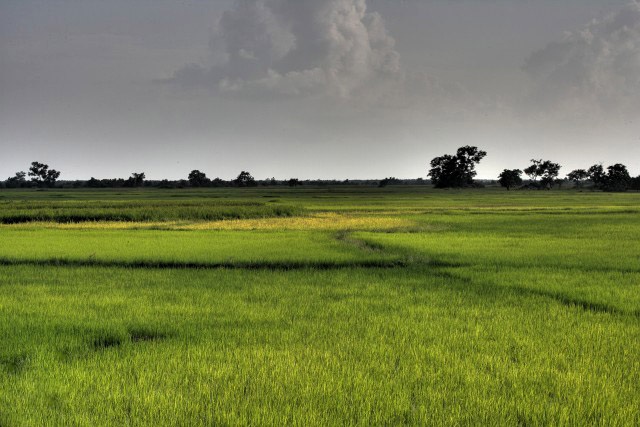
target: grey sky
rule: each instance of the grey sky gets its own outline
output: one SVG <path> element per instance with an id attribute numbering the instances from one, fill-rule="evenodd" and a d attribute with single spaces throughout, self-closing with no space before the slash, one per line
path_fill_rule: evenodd
<path id="1" fill-rule="evenodd" d="M 640 5 L 626 0 L 319 0 L 11 0 L 0 0 L 0 180 L 26 168 L 35 159 L 63 171 L 63 179 L 128 176 L 132 171 L 145 171 L 149 178 L 184 178 L 191 169 L 200 169 L 212 177 L 232 178 L 241 170 L 249 170 L 257 177 L 344 178 L 425 177 L 429 159 L 467 144 L 478 145 L 490 153 L 479 169 L 480 177 L 494 178 L 502 168 L 525 167 L 531 157 L 543 157 L 562 163 L 564 173 L 599 162 L 624 162 L 635 176 L 640 173 L 640 122 L 635 118 L 640 109 Z"/>

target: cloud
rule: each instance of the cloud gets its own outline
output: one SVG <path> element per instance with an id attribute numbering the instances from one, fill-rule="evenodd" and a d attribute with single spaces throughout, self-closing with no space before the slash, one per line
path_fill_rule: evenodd
<path id="1" fill-rule="evenodd" d="M 607 15 L 593 21 L 581 30 L 566 33 L 562 40 L 550 43 L 542 49 L 533 53 L 526 61 L 524 70 L 532 79 L 533 87 L 526 100 L 527 105 L 532 111 L 539 112 L 543 111 L 557 116 L 578 118 L 617 115 L 627 116 L 640 112 L 640 3 L 634 1 L 616 13 Z"/>
<path id="2" fill-rule="evenodd" d="M 298 96 L 328 95 L 341 98 L 370 97 L 378 96 L 389 86 L 403 78 L 399 56 L 395 48 L 395 41 L 388 33 L 383 20 L 379 14 L 367 11 L 365 0 L 236 0 L 233 8 L 223 14 L 218 26 L 218 31 L 211 43 L 213 47 L 222 46 L 226 61 L 213 67 L 191 64 L 177 71 L 171 81 L 186 86 L 208 86 L 225 93 L 265 93 Z"/>

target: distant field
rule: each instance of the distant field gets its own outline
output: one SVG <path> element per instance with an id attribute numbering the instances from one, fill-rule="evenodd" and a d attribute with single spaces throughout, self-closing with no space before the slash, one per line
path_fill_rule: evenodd
<path id="1" fill-rule="evenodd" d="M 310 188 L 276 189 L 0 191 L 0 426 L 43 425 L 435 425 L 640 425 L 640 195 L 566 191 L 436 191 L 426 187 L 356 188 Z"/>

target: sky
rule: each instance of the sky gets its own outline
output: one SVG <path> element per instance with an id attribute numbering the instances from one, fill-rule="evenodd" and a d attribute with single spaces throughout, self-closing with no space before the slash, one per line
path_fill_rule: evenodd
<path id="1" fill-rule="evenodd" d="M 5 179 L 37 160 L 63 172 L 60 179 L 128 177 L 132 172 L 145 172 L 148 179 L 182 179 L 195 168 L 213 178 L 231 179 L 245 169 L 257 178 L 344 179 L 413 178 L 426 177 L 430 160 L 464 145 L 475 145 L 489 153 L 478 167 L 478 178 L 494 179 L 503 168 L 526 168 L 532 158 L 548 159 L 563 165 L 562 173 L 596 164 L 625 163 L 634 177 L 640 173 L 640 2 L 627 0 L 0 0 L 0 179 Z"/>

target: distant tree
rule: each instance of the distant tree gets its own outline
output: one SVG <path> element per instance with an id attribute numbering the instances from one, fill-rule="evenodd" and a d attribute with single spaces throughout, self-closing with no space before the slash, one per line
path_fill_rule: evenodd
<path id="1" fill-rule="evenodd" d="M 378 187 L 381 188 L 391 185 L 400 184 L 401 182 L 401 180 L 394 177 L 387 177 L 379 182 Z"/>
<path id="2" fill-rule="evenodd" d="M 583 185 L 584 181 L 588 178 L 589 178 L 589 174 L 586 170 L 582 169 L 576 169 L 567 174 L 567 179 L 573 182 L 576 188 L 581 188 Z"/>
<path id="3" fill-rule="evenodd" d="M 295 178 L 292 178 L 287 181 L 287 182 L 290 187 L 295 187 L 301 185 L 303 185 L 302 184 L 299 179 Z"/>
<path id="4" fill-rule="evenodd" d="M 602 164 L 597 164 L 590 167 L 588 171 L 589 178 L 593 183 L 595 188 L 600 189 L 604 191 L 617 192 L 625 191 L 633 187 L 633 181 L 625 165 L 619 163 L 610 166 L 605 170 Z"/>
<path id="5" fill-rule="evenodd" d="M 513 187 L 522 185 L 522 180 L 521 176 L 523 172 L 518 169 L 509 170 L 505 169 L 500 173 L 498 181 L 502 187 L 505 187 L 508 191 Z"/>
<path id="6" fill-rule="evenodd" d="M 608 167 L 604 186 L 602 190 L 616 192 L 620 192 L 627 191 L 629 188 L 632 180 L 628 171 L 625 165 L 619 163 Z"/>
<path id="7" fill-rule="evenodd" d="M 546 161 L 542 164 L 544 173 L 541 176 L 541 183 L 544 188 L 549 189 L 553 187 L 558 181 L 559 172 L 561 168 L 561 164 L 550 162 L 551 161 Z"/>
<path id="8" fill-rule="evenodd" d="M 59 177 L 61 173 L 54 169 L 49 169 L 48 165 L 36 161 L 31 163 L 28 175 L 33 178 L 30 180 L 40 187 L 53 187 L 56 181 Z"/>
<path id="9" fill-rule="evenodd" d="M 211 181 L 211 186 L 216 187 L 222 187 L 228 185 L 228 182 L 227 182 L 223 180 L 218 177 L 217 177 L 212 180 Z"/>
<path id="10" fill-rule="evenodd" d="M 630 189 L 638 191 L 640 190 L 640 175 L 636 177 L 631 179 L 630 184 Z"/>
<path id="11" fill-rule="evenodd" d="M 473 185 L 473 179 L 476 175 L 475 166 L 488 154 L 484 151 L 479 150 L 474 146 L 459 147 L 455 155 L 444 155 L 433 159 L 430 163 L 431 168 L 428 175 L 430 177 L 435 188 L 459 188 Z"/>
<path id="12" fill-rule="evenodd" d="M 593 183 L 595 188 L 601 188 L 605 184 L 606 176 L 604 169 L 602 164 L 597 164 L 590 167 L 587 171 L 589 180 Z"/>
<path id="13" fill-rule="evenodd" d="M 91 177 L 90 180 L 87 181 L 87 187 L 92 188 L 100 188 L 104 187 L 104 184 L 99 180 L 93 177 Z"/>
<path id="14" fill-rule="evenodd" d="M 144 182 L 146 177 L 144 172 L 136 173 L 135 172 L 131 174 L 131 175 L 127 180 L 124 185 L 124 186 L 129 187 L 140 187 L 144 185 Z"/>
<path id="15" fill-rule="evenodd" d="M 234 181 L 234 185 L 241 187 L 249 187 L 256 186 L 257 184 L 254 177 L 248 172 L 246 171 L 241 171 L 241 172 L 238 176 Z"/>
<path id="16" fill-rule="evenodd" d="M 17 173 L 12 177 L 7 178 L 5 182 L 6 187 L 9 188 L 20 188 L 27 187 L 28 183 L 26 179 L 26 174 L 23 170 L 19 172 L 15 172 Z"/>
<path id="17" fill-rule="evenodd" d="M 524 169 L 524 173 L 528 175 L 536 186 L 538 183 L 537 179 L 540 179 L 539 188 L 551 189 L 556 182 L 561 166 L 548 160 L 537 159 L 531 159 L 532 165 Z"/>
<path id="18" fill-rule="evenodd" d="M 542 162 L 542 160 L 538 160 L 532 159 L 532 165 L 524 169 L 524 173 L 529 177 L 530 181 L 537 183 L 538 176 L 539 170 L 539 166 Z"/>
<path id="19" fill-rule="evenodd" d="M 188 178 L 189 184 L 193 187 L 203 187 L 208 186 L 211 182 L 209 178 L 207 178 L 206 174 L 198 170 L 194 170 L 189 173 Z"/>

